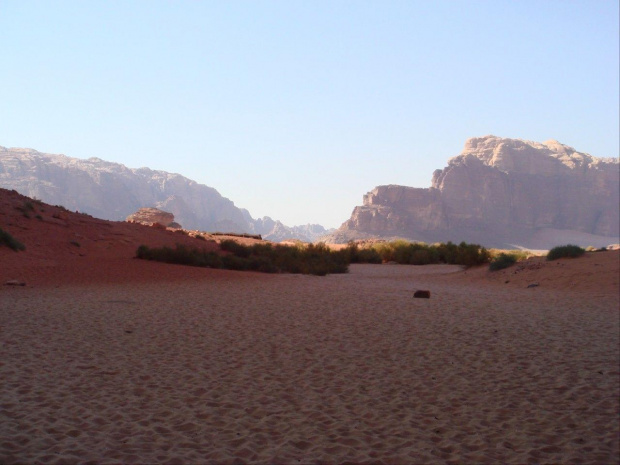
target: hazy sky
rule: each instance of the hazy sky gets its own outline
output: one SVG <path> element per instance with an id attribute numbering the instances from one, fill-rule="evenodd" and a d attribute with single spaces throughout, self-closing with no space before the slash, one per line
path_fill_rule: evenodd
<path id="1" fill-rule="evenodd" d="M 597 157 L 618 157 L 619 143 L 619 13 L 617 0 L 355 1 L 234 1 L 58 1 L 0 0 L 0 146 L 29 148 L 81 158 L 97 157 L 135 167 L 145 166 L 181 174 L 213 187 L 258 218 L 266 214 L 287 224 L 317 223 L 334 227 L 345 221 L 365 193 L 381 183 L 429 187 L 433 170 L 444 167 L 448 158 L 459 154 L 467 137 L 490 135 L 539 141 L 554 139 Z"/>

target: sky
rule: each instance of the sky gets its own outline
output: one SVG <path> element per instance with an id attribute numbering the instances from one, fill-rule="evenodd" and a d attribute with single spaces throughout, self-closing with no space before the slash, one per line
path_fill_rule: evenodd
<path id="1" fill-rule="evenodd" d="M 28 148 L 80 158 L 96 157 L 135 168 L 145 167 L 177 173 L 212 187 L 256 218 L 267 215 L 288 225 L 315 223 L 334 228 L 347 220 L 366 192 L 385 183 L 429 188 L 433 171 L 461 152 L 467 138 L 491 135 L 542 142 L 552 138 L 596 157 L 619 157 L 619 5 L 617 0 L 441 0 L 377 1 L 316 0 L 124 1 L 0 0 L 0 146 Z"/>

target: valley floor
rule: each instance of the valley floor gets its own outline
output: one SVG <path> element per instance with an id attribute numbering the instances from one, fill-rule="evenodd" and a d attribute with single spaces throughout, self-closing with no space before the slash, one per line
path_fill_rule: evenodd
<path id="1" fill-rule="evenodd" d="M 465 271 L 453 266 L 352 265 L 350 274 L 326 276 L 273 275 L 192 269 L 175 281 L 139 279 L 126 282 L 85 282 L 0 288 L 0 463 L 384 463 L 617 463 L 619 456 L 619 301 L 617 285 L 597 285 L 596 276 L 583 274 L 589 286 L 546 286 L 542 276 L 538 287 L 528 288 L 514 269 L 494 280 L 485 278 L 487 271 Z M 430 289 L 431 299 L 412 299 L 415 289 Z M 166 265 L 141 262 L 139 266 L 160 270 Z M 177 276 L 186 268 L 172 267 Z"/>

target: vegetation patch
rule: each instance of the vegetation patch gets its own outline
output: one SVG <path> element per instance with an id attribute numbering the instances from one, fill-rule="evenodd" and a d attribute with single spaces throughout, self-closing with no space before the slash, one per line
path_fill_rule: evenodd
<path id="1" fill-rule="evenodd" d="M 569 244 L 562 246 L 558 246 L 551 249 L 547 255 L 547 261 L 555 260 L 561 258 L 575 258 L 581 256 L 587 251 L 581 247 L 576 245 Z"/>
<path id="2" fill-rule="evenodd" d="M 507 268 L 513 265 L 517 262 L 517 258 L 515 255 L 506 253 L 501 253 L 493 259 L 489 265 L 489 271 L 496 271 Z"/>
<path id="3" fill-rule="evenodd" d="M 208 234 L 210 234 L 213 236 L 227 236 L 234 237 L 249 238 L 253 239 L 262 240 L 262 236 L 260 234 L 256 235 L 245 233 L 222 232 L 212 232 Z"/>
<path id="4" fill-rule="evenodd" d="M 34 212 L 34 206 L 32 202 L 30 201 L 24 201 L 22 205 L 20 206 L 16 206 L 15 208 L 19 211 L 21 211 L 23 216 L 27 218 L 30 218 L 30 212 Z"/>
<path id="5" fill-rule="evenodd" d="M 272 273 L 280 272 L 310 274 L 322 276 L 331 273 L 346 273 L 348 269 L 348 262 L 345 255 L 342 251 L 333 251 L 323 244 L 310 244 L 298 247 L 275 245 L 264 243 L 247 246 L 238 243 L 233 240 L 225 240 L 220 243 L 221 250 L 229 253 L 221 254 L 202 250 L 177 244 L 176 248 L 165 247 L 157 248 L 150 248 L 144 245 L 139 246 L 136 254 L 137 258 L 194 266 L 249 271 L 254 271 Z"/>
<path id="6" fill-rule="evenodd" d="M 25 250 L 25 246 L 10 234 L 4 230 L 0 229 L 0 245 L 4 245 L 10 248 L 15 251 L 20 251 Z"/>
<path id="7" fill-rule="evenodd" d="M 403 240 L 398 240 L 390 242 L 380 243 L 365 247 L 360 247 L 351 241 L 344 250 L 351 263 L 378 263 L 395 262 L 401 264 L 419 265 L 434 264 L 455 264 L 469 267 L 488 263 L 490 259 L 490 254 L 488 250 L 477 244 L 470 244 L 463 242 L 456 244 L 449 242 L 445 243 L 429 244 L 418 242 L 411 242 Z"/>
<path id="8" fill-rule="evenodd" d="M 322 276 L 332 273 L 346 273 L 350 263 L 378 263 L 393 262 L 416 265 L 435 264 L 455 264 L 470 267 L 490 262 L 490 255 L 487 249 L 476 244 L 461 243 L 457 245 L 450 242 L 432 245 L 402 241 L 382 243 L 361 247 L 353 241 L 341 250 L 334 251 L 323 243 L 311 244 L 282 245 L 267 243 L 259 243 L 251 245 L 243 245 L 230 238 L 220 242 L 220 248 L 224 253 L 209 252 L 196 248 L 178 244 L 175 248 L 166 247 L 151 248 L 141 244 L 136 253 L 136 258 L 194 266 L 273 273 L 279 272 L 309 274 Z"/>

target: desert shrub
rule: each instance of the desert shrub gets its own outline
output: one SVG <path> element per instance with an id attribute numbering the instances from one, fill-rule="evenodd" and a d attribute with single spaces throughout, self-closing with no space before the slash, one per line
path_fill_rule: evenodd
<path id="1" fill-rule="evenodd" d="M 251 253 L 251 248 L 243 245 L 231 239 L 227 239 L 220 242 L 220 246 L 221 250 L 230 252 L 236 256 L 240 257 L 245 258 L 249 257 Z"/>
<path id="2" fill-rule="evenodd" d="M 367 247 L 359 250 L 357 254 L 357 261 L 360 263 L 372 263 L 377 264 L 382 263 L 382 259 L 379 253 L 373 248 L 367 248 Z"/>
<path id="3" fill-rule="evenodd" d="M 489 262 L 490 258 L 489 252 L 483 247 L 477 244 L 468 244 L 462 241 L 457 247 L 456 259 L 454 264 L 463 265 L 467 267 L 481 265 Z"/>
<path id="4" fill-rule="evenodd" d="M 39 220 L 43 220 L 42 216 L 39 214 L 38 214 L 34 217 Z"/>
<path id="5" fill-rule="evenodd" d="M 489 250 L 490 258 L 493 260 L 500 256 L 498 255 L 504 254 L 512 256 L 515 258 L 516 262 L 519 262 L 528 259 L 529 257 L 536 256 L 533 252 L 525 250 L 517 250 L 495 249 Z"/>
<path id="6" fill-rule="evenodd" d="M 22 205 L 18 206 L 14 208 L 20 211 L 21 211 L 23 216 L 27 218 L 30 218 L 30 212 L 34 212 L 34 206 L 32 202 L 30 201 L 24 201 Z"/>
<path id="7" fill-rule="evenodd" d="M 349 263 L 371 263 L 378 264 L 382 262 L 381 254 L 373 247 L 360 247 L 357 243 L 350 241 L 347 245 L 347 247 L 341 250 L 344 257 Z"/>
<path id="8" fill-rule="evenodd" d="M 77 247 L 80 247 L 80 243 L 76 241 L 70 241 L 70 244 Z"/>
<path id="9" fill-rule="evenodd" d="M 550 250 L 547 255 L 547 260 L 555 260 L 561 258 L 575 258 L 580 256 L 585 253 L 585 249 L 581 248 L 582 247 L 576 245 L 568 244 L 569 245 L 559 246 L 555 247 Z"/>
<path id="10" fill-rule="evenodd" d="M 511 254 L 504 253 L 500 253 L 499 255 L 494 258 L 491 262 L 489 266 L 489 271 L 496 271 L 507 268 L 513 265 L 518 261 L 515 255 Z"/>
<path id="11" fill-rule="evenodd" d="M 11 234 L 5 231 L 0 228 L 0 245 L 4 245 L 8 246 L 11 250 L 18 251 L 25 250 L 25 246 L 11 235 Z"/>

